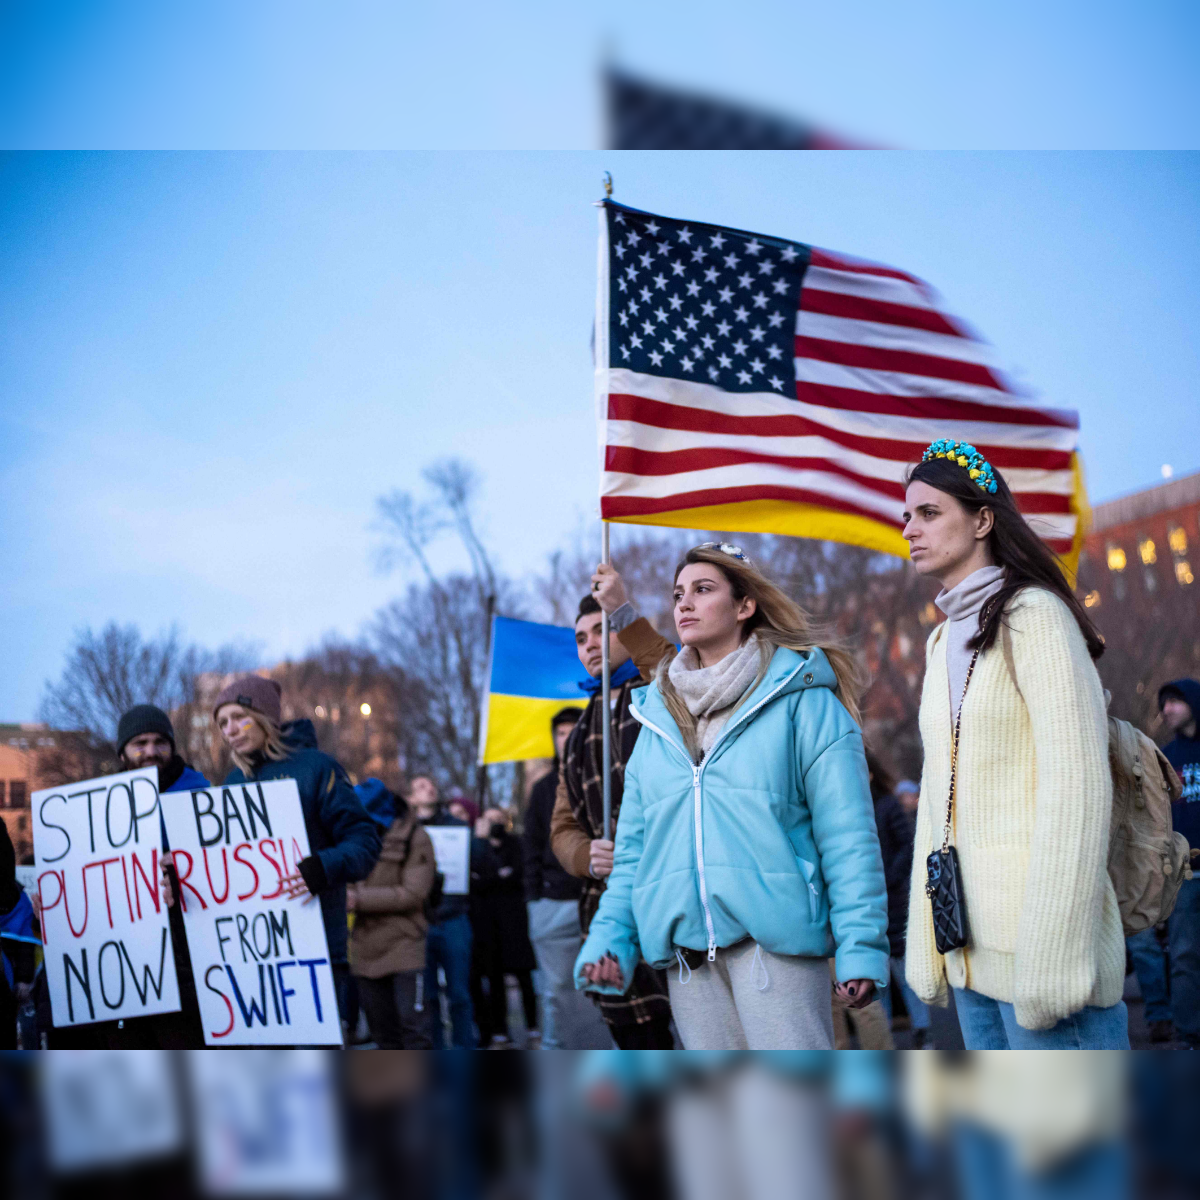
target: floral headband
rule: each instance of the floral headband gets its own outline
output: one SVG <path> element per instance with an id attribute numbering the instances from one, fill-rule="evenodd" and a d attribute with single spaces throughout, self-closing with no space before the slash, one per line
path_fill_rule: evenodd
<path id="1" fill-rule="evenodd" d="M 991 466 L 984 458 L 977 449 L 968 443 L 946 439 L 937 439 L 923 452 L 922 461 L 929 461 L 935 459 L 946 459 L 967 470 L 970 477 L 984 492 L 992 494 L 997 493 L 997 483 Z"/>
<path id="2" fill-rule="evenodd" d="M 695 548 L 701 550 L 707 549 L 715 550 L 734 558 L 749 566 L 753 565 L 748 557 L 740 547 L 727 542 L 705 542 Z"/>

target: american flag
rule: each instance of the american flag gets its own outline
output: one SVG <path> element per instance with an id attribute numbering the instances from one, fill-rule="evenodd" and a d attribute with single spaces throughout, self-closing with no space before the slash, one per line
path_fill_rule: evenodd
<path id="1" fill-rule="evenodd" d="M 608 201 L 602 207 L 597 309 L 596 388 L 603 454 L 600 516 L 607 520 L 714 530 L 772 532 L 839 540 L 907 556 L 901 534 L 905 471 L 937 437 L 972 442 L 1004 476 L 1032 527 L 1061 555 L 1071 552 L 1077 529 L 1077 413 L 1036 405 L 1003 377 L 992 348 L 941 309 L 934 291 L 911 274 L 783 239 L 642 212 Z"/>

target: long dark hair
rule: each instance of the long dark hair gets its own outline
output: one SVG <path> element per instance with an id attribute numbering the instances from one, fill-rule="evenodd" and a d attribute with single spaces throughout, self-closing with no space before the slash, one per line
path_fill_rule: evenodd
<path id="1" fill-rule="evenodd" d="M 990 549 L 996 564 L 1004 569 L 1003 585 L 980 612 L 978 633 L 968 643 L 968 649 L 988 650 L 995 643 L 1005 611 L 1014 597 L 1026 587 L 1041 587 L 1060 597 L 1071 611 L 1081 631 L 1092 659 L 1098 659 L 1104 651 L 1104 641 L 1069 585 L 1058 559 L 1023 518 L 1005 479 L 995 470 L 996 493 L 984 493 L 970 477 L 966 469 L 946 459 L 929 459 L 909 469 L 905 485 L 919 481 L 952 497 L 973 513 L 989 508 L 995 520 L 989 538 Z"/>

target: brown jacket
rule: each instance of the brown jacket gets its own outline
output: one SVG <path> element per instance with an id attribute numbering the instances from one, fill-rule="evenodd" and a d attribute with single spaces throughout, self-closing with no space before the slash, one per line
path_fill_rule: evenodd
<path id="1" fill-rule="evenodd" d="M 378 861 L 366 879 L 347 888 L 355 903 L 355 922 L 350 938 L 349 952 L 352 974 L 367 978 L 379 978 L 399 972 L 424 970 L 427 923 L 422 906 L 433 885 L 436 868 L 432 840 L 412 812 L 394 821 L 384 836 Z"/>
<path id="2" fill-rule="evenodd" d="M 564 772 L 560 771 L 550 830 L 550 842 L 552 850 L 565 870 L 571 875 L 585 879 L 590 877 L 590 836 L 580 825 L 571 808 Z M 675 649 L 672 643 L 660 636 L 646 618 L 640 618 L 618 633 L 618 637 L 646 681 L 650 681 L 659 662 L 667 654 L 673 654 Z"/>

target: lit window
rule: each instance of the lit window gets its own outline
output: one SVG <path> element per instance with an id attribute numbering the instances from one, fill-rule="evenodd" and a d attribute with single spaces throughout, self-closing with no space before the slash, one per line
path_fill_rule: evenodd
<path id="1" fill-rule="evenodd" d="M 928 626 L 932 624 L 936 621 L 936 610 L 933 602 L 928 602 L 919 614 L 919 621 L 922 626 Z"/>
<path id="2" fill-rule="evenodd" d="M 323 705 L 317 705 L 315 708 L 315 715 L 319 718 L 324 718 L 326 715 L 326 711 Z"/>
<path id="3" fill-rule="evenodd" d="M 1118 546 L 1110 545 L 1107 549 L 1107 564 L 1110 571 L 1120 572 L 1124 570 L 1127 564 L 1126 556 L 1124 550 Z"/>
<path id="4" fill-rule="evenodd" d="M 1185 530 L 1182 527 L 1176 526 L 1170 529 L 1168 536 L 1168 540 L 1171 551 L 1178 556 L 1186 554 L 1188 542 Z"/>
<path id="5" fill-rule="evenodd" d="M 1139 541 L 1138 548 L 1141 561 L 1146 565 L 1152 565 L 1156 563 L 1156 547 L 1154 541 L 1148 537 Z"/>
<path id="6" fill-rule="evenodd" d="M 1099 590 L 1093 590 L 1084 597 L 1084 607 L 1091 608 L 1099 606 L 1101 602 L 1101 596 Z"/>
<path id="7" fill-rule="evenodd" d="M 1186 560 L 1181 560 L 1176 562 L 1175 567 L 1175 572 L 1177 580 L 1181 585 L 1190 585 L 1194 580 L 1193 572 L 1189 564 Z"/>

